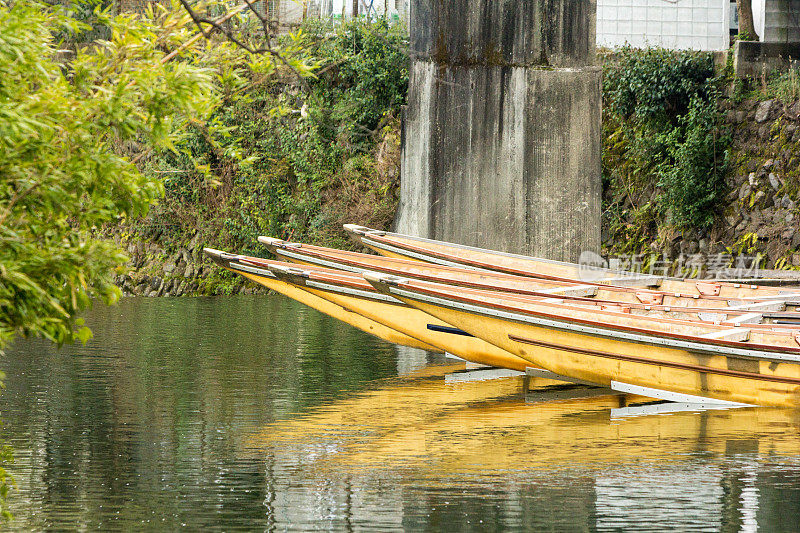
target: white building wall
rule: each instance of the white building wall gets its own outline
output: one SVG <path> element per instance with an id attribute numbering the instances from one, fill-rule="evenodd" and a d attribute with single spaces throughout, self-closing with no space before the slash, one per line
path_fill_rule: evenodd
<path id="1" fill-rule="evenodd" d="M 765 0 L 752 0 L 752 6 L 754 23 L 754 27 L 758 35 L 760 40 L 763 39 L 764 34 L 765 18 L 765 12 L 766 4 Z"/>
<path id="2" fill-rule="evenodd" d="M 600 47 L 617 48 L 628 44 L 634 47 L 657 46 L 675 49 L 712 50 L 723 50 L 729 48 L 730 0 L 598 0 L 597 27 L 597 42 Z"/>
<path id="3" fill-rule="evenodd" d="M 362 15 L 366 13 L 369 8 L 371 15 L 382 16 L 386 10 L 390 17 L 395 16 L 403 18 L 408 18 L 409 0 L 359 0 L 359 10 Z M 352 0 L 331 0 L 332 12 L 337 15 L 341 15 L 344 11 L 346 17 L 352 17 Z"/>
<path id="4" fill-rule="evenodd" d="M 281 24 L 284 25 L 300 24 L 303 19 L 303 10 L 304 8 L 302 3 L 294 0 L 280 2 L 280 7 L 278 13 L 278 19 Z"/>

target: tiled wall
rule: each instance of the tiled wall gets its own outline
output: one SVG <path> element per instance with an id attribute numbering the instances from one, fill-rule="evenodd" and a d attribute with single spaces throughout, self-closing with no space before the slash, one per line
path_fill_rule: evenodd
<path id="1" fill-rule="evenodd" d="M 597 0 L 597 40 L 598 46 L 613 48 L 629 44 L 636 47 L 651 45 L 672 48 L 704 50 L 721 50 L 729 48 L 729 33 L 730 5 L 729 0 Z"/>

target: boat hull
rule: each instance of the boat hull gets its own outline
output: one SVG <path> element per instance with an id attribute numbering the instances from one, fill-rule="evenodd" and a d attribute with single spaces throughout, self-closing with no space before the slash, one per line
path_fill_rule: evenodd
<path id="1" fill-rule="evenodd" d="M 301 276 L 276 269 L 275 274 L 284 281 L 295 284 L 298 288 L 327 301 L 345 310 L 370 319 L 394 330 L 470 362 L 495 367 L 505 368 L 524 372 L 529 367 L 533 366 L 528 360 L 519 357 L 481 339 L 457 330 L 448 324 L 413 307 L 373 291 L 369 292 L 361 291 L 345 286 L 316 280 L 311 282 Z"/>
<path id="2" fill-rule="evenodd" d="M 563 329 L 533 324 L 525 317 L 438 298 L 429 298 L 403 289 L 384 285 L 382 289 L 408 304 L 554 373 L 608 386 L 616 382 L 745 404 L 800 407 L 800 364 L 795 361 L 734 356 L 721 350 L 716 353 L 677 346 L 692 343 L 647 342 L 647 337 L 632 335 L 624 338 L 611 332 L 606 336 L 581 332 L 592 329 L 564 325 Z"/>

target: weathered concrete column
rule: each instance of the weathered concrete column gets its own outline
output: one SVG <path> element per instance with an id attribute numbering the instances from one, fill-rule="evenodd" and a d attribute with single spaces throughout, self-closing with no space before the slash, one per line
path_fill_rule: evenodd
<path id="1" fill-rule="evenodd" d="M 795 65 L 800 58 L 800 0 L 763 0 L 763 11 L 760 18 L 756 23 L 756 30 L 760 36 L 760 41 L 737 41 L 734 50 L 734 66 L 736 74 L 741 77 L 757 77 L 776 71 L 784 71 Z"/>
<path id="2" fill-rule="evenodd" d="M 600 160 L 601 72 L 594 66 L 595 0 L 413 0 L 411 11 L 412 64 L 408 106 L 405 113 L 401 201 L 396 227 L 398 232 L 562 260 L 576 260 L 583 250 L 599 251 L 601 178 Z"/>
<path id="3" fill-rule="evenodd" d="M 800 42 L 800 0 L 765 0 L 764 5 L 764 29 L 761 36 L 761 41 L 768 43 L 796 43 Z"/>

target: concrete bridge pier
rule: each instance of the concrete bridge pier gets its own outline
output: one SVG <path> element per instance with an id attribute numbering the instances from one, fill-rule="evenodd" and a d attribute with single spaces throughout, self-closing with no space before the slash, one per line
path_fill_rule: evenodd
<path id="1" fill-rule="evenodd" d="M 583 250 L 600 251 L 600 176 L 601 71 L 594 64 L 595 0 L 415 0 L 411 9 L 412 64 L 408 106 L 405 112 L 401 200 L 395 227 L 399 232 L 560 260 L 576 261 Z"/>

